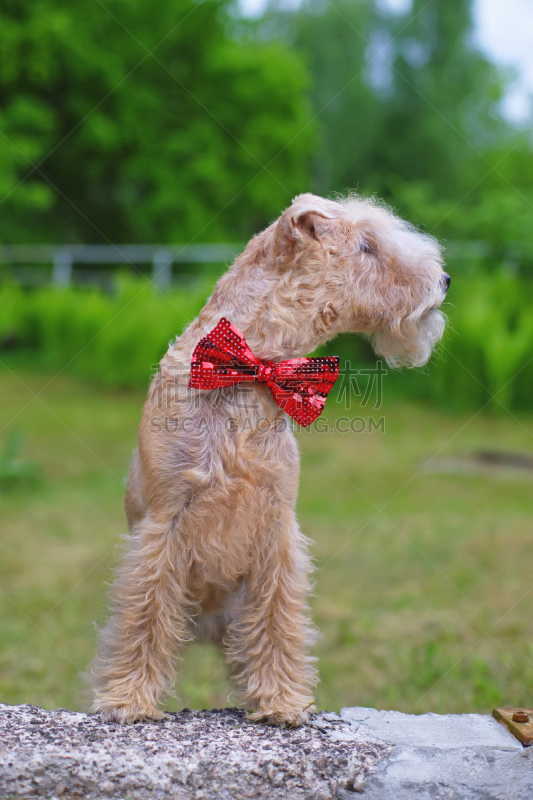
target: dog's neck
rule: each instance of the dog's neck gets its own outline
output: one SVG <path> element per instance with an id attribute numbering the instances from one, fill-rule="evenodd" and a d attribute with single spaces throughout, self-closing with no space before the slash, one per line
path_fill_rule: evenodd
<path id="1" fill-rule="evenodd" d="M 239 305 L 235 305 L 228 302 L 222 308 L 212 307 L 208 304 L 203 310 L 199 318 L 191 325 L 180 339 L 191 353 L 199 340 L 208 333 L 213 330 L 222 317 L 228 319 L 243 335 L 249 347 L 258 358 L 279 361 L 300 357 L 309 354 L 314 348 L 305 341 L 294 341 L 279 327 L 279 320 L 276 325 L 266 314 L 255 316 L 249 313 Z"/>
<path id="2" fill-rule="evenodd" d="M 272 302 L 272 294 L 263 300 L 251 293 L 247 296 L 240 292 L 237 299 L 226 293 L 223 303 L 208 301 L 197 322 L 202 336 L 211 331 L 223 316 L 227 319 L 243 334 L 249 347 L 258 358 L 278 361 L 306 356 L 330 336 L 319 338 L 313 330 L 312 325 L 294 313 L 294 308 L 287 308 L 283 315 L 281 305 Z"/>
<path id="3" fill-rule="evenodd" d="M 232 267 L 219 280 L 212 295 L 198 317 L 177 341 L 174 349 L 180 351 L 180 357 L 189 360 L 198 341 L 211 331 L 224 316 L 244 335 L 250 349 L 258 358 L 279 361 L 306 356 L 339 332 L 318 315 L 313 317 L 297 304 L 298 287 L 291 275 L 291 266 L 277 269 L 276 223 L 252 240 Z"/>

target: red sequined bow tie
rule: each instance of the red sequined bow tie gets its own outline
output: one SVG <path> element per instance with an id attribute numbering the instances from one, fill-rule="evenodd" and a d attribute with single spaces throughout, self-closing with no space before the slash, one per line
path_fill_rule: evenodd
<path id="1" fill-rule="evenodd" d="M 292 359 L 278 363 L 257 358 L 249 348 L 243 335 L 226 319 L 222 318 L 213 330 L 197 344 L 192 356 L 189 387 L 207 390 L 228 386 L 247 381 L 260 381 L 268 385 L 277 404 L 301 425 L 305 427 L 312 423 L 322 412 L 327 396 L 339 374 L 339 357 Z"/>

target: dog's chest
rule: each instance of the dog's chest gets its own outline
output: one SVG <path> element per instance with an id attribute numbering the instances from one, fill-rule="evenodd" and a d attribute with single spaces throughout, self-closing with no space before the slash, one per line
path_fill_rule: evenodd
<path id="1" fill-rule="evenodd" d="M 295 502 L 299 473 L 299 456 L 290 419 L 272 401 L 265 387 L 249 387 L 249 391 L 226 392 L 220 398 L 205 398 L 209 403 L 210 424 L 205 431 L 206 436 L 204 453 L 208 454 L 210 478 L 210 499 L 220 492 L 226 500 L 220 504 L 232 514 L 237 507 L 246 505 L 246 514 L 250 514 L 264 501 L 268 503 L 274 498 L 285 498 L 290 502 Z"/>

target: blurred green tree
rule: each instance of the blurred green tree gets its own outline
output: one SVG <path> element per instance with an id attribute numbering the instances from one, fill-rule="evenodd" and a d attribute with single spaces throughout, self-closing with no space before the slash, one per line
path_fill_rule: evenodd
<path id="1" fill-rule="evenodd" d="M 309 162 L 313 141 L 306 71 L 297 57 L 284 42 L 260 42 L 251 35 L 237 37 L 229 0 L 161 0 L 155 8 L 150 0 L 25 0 L 5 0 L 0 10 L 0 241 L 178 241 L 246 238 L 280 212 L 294 194 L 308 188 Z"/>
<path id="2" fill-rule="evenodd" d="M 533 274 L 533 238 L 530 221 L 533 204 L 533 148 L 526 128 L 519 130 L 501 116 L 501 103 L 509 77 L 491 63 L 474 45 L 471 0 L 414 0 L 405 14 L 392 14 L 377 0 L 304 0 L 296 12 L 286 12 L 278 0 L 271 0 L 268 13 L 261 23 L 266 33 L 286 36 L 303 58 L 312 76 L 311 97 L 320 132 L 312 170 L 312 188 L 320 194 L 353 189 L 381 196 L 408 218 L 445 240 L 485 239 L 490 245 L 491 263 L 499 265 L 515 239 L 521 242 L 519 258 L 523 271 Z"/>

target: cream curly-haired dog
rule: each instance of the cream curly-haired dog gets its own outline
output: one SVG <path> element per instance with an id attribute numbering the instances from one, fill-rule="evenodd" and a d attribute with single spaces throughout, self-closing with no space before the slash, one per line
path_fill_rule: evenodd
<path id="1" fill-rule="evenodd" d="M 231 389 L 198 390 L 188 388 L 190 362 L 195 345 L 225 317 L 242 333 L 256 357 L 277 361 L 304 356 L 342 331 L 360 332 L 370 337 L 374 347 L 392 365 L 424 365 L 444 330 L 444 318 L 439 309 L 449 284 L 437 243 L 374 202 L 353 197 L 335 202 L 304 193 L 276 221 L 253 239 L 216 287 L 200 315 L 169 348 L 151 385 L 126 492 L 126 512 L 130 530 L 127 550 L 113 590 L 111 619 L 102 635 L 101 651 L 96 666 L 94 709 L 110 720 L 123 722 L 162 717 L 157 704 L 172 688 L 177 651 L 194 636 L 207 635 L 223 644 L 241 691 L 240 700 L 252 719 L 290 725 L 302 724 L 312 704 L 316 675 L 307 649 L 314 638 L 306 602 L 311 565 L 295 514 L 299 472 L 298 451 L 287 418 L 264 383 L 241 384 Z"/>

